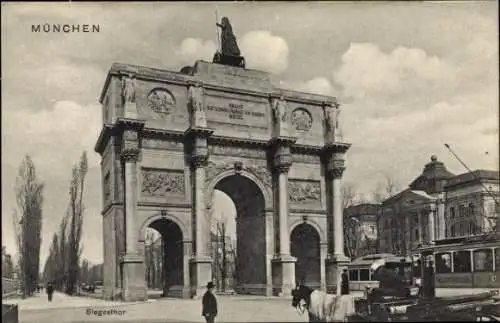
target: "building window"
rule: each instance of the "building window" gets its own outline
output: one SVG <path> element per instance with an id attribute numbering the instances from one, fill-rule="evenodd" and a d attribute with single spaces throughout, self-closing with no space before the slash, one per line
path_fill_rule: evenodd
<path id="1" fill-rule="evenodd" d="M 451 253 L 439 253 L 435 255 L 436 272 L 439 273 L 450 273 L 451 271 Z"/>
<path id="2" fill-rule="evenodd" d="M 465 217 L 465 207 L 464 205 L 460 205 L 459 208 L 459 217 L 461 218 Z"/>
<path id="3" fill-rule="evenodd" d="M 473 217 L 474 215 L 474 204 L 470 203 L 469 204 L 469 210 L 468 214 L 469 212 L 468 216 Z"/>
<path id="4" fill-rule="evenodd" d="M 474 256 L 474 271 L 493 271 L 493 254 L 491 249 L 481 249 L 479 250 L 475 250 L 473 254 Z"/>
<path id="5" fill-rule="evenodd" d="M 370 279 L 370 273 L 369 269 L 360 269 L 359 274 L 360 275 L 359 280 L 362 281 L 369 281 Z"/>
<path id="6" fill-rule="evenodd" d="M 454 272 L 462 273 L 466 273 L 471 272 L 471 252 L 469 251 L 458 251 L 454 253 L 453 261 L 454 263 Z"/>
<path id="7" fill-rule="evenodd" d="M 495 269 L 498 271 L 500 268 L 500 248 L 496 248 L 494 249 L 495 253 Z"/>
<path id="8" fill-rule="evenodd" d="M 455 218 L 455 209 L 454 207 L 450 207 L 450 218 L 453 219 Z"/>
<path id="9" fill-rule="evenodd" d="M 477 231 L 477 227 L 474 220 L 471 220 L 469 223 L 469 235 L 474 235 L 478 233 Z"/>
<path id="10" fill-rule="evenodd" d="M 456 233 L 455 224 L 452 224 L 450 229 L 450 233 L 451 237 L 455 237 Z"/>
<path id="11" fill-rule="evenodd" d="M 359 281 L 358 270 L 356 269 L 352 269 L 350 270 L 349 271 L 349 280 L 352 281 Z"/>

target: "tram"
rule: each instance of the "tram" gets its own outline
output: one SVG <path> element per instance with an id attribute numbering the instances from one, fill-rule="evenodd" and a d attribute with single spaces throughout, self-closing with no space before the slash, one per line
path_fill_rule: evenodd
<path id="1" fill-rule="evenodd" d="M 392 270 L 399 275 L 404 275 L 410 285 L 415 285 L 420 276 L 420 269 L 415 270 L 415 264 L 411 258 L 398 256 L 388 253 L 382 253 L 378 254 L 372 254 L 357 258 L 348 264 L 349 286 L 350 290 L 357 291 L 364 291 L 368 288 L 374 288 L 379 286 L 379 282 L 373 278 L 372 273 L 370 270 L 370 266 L 377 260 L 381 259 L 385 261 L 385 267 Z M 404 274 L 400 274 L 403 272 L 404 270 Z"/>
<path id="2" fill-rule="evenodd" d="M 436 288 L 500 288 L 500 235 L 497 233 L 490 233 L 473 236 L 436 240 L 432 246 L 426 246 L 419 249 L 422 262 L 428 264 L 431 260 L 435 269 L 434 280 Z"/>

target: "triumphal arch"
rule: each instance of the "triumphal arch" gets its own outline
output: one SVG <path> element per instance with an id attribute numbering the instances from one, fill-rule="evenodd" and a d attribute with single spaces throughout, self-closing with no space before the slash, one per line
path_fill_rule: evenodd
<path id="1" fill-rule="evenodd" d="M 102 158 L 104 257 L 104 297 L 140 300 L 147 298 L 144 252 L 146 228 L 151 227 L 161 232 L 165 256 L 164 265 L 167 294 L 182 297 L 199 296 L 212 276 L 211 228 L 210 209 L 213 189 L 224 191 L 234 202 L 237 212 L 237 292 L 267 295 L 288 295 L 298 280 L 325 290 L 337 287 L 338 269 L 346 264 L 343 248 L 342 212 L 340 183 L 345 167 L 345 154 L 350 145 L 341 141 L 339 135 L 339 105 L 335 98 L 277 88 L 273 86 L 267 73 L 235 66 L 197 61 L 194 65 L 177 72 L 123 64 L 113 64 L 107 76 L 101 95 L 103 126 L 95 148 Z"/>

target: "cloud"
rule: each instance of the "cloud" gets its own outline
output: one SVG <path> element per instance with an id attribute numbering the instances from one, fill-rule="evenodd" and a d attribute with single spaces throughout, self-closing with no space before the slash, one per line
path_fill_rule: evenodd
<path id="1" fill-rule="evenodd" d="M 498 168 L 498 87 L 498 76 L 492 76 L 490 69 L 498 63 L 490 48 L 484 50 L 482 56 L 469 55 L 431 56 L 421 48 L 397 47 L 385 53 L 375 43 L 352 43 L 342 57 L 341 64 L 333 73 L 334 82 L 341 90 L 340 96 L 345 99 L 341 116 L 345 139 L 353 144 L 349 156 L 352 172 L 346 171 L 346 179 L 357 183 L 361 177 L 365 183 L 361 189 L 366 191 L 368 187 L 375 188 L 381 172 L 397 169 L 392 175 L 397 181 L 406 185 L 421 172 L 423 166 L 432 154 L 436 154 L 455 174 L 467 171 L 444 149 L 444 142 L 456 147 L 463 159 L 467 161 L 470 168 Z M 466 48 L 478 40 L 471 40 L 463 46 Z M 484 151 L 494 152 L 485 156 Z M 477 85 L 481 74 L 481 86 Z M 484 42 L 485 48 L 490 43 Z"/>
<path id="2" fill-rule="evenodd" d="M 200 39 L 190 38 L 185 38 L 181 43 L 179 48 L 176 53 L 179 57 L 180 62 L 184 64 L 193 64 L 197 60 L 212 61 L 213 56 L 216 51 L 216 47 L 213 41 L 204 41 Z"/>
<path id="3" fill-rule="evenodd" d="M 286 40 L 278 36 L 273 36 L 271 32 L 258 30 L 246 33 L 242 38 L 240 47 L 247 64 L 247 68 L 263 70 L 275 74 L 279 74 L 286 70 L 288 66 L 289 49 Z"/>
<path id="4" fill-rule="evenodd" d="M 330 81 L 327 79 L 323 77 L 319 77 L 313 79 L 306 82 L 301 86 L 300 85 L 299 90 L 312 93 L 326 95 L 335 95 L 334 90 L 332 85 Z"/>
<path id="5" fill-rule="evenodd" d="M 444 85 L 452 81 L 453 74 L 449 65 L 437 57 L 427 55 L 424 49 L 399 47 L 388 54 L 382 52 L 376 43 L 352 43 L 349 48 L 342 56 L 342 65 L 334 72 L 334 80 L 344 88 L 344 95 L 349 98 L 364 99 L 371 97 L 382 96 L 386 98 L 390 96 L 400 97 L 421 95 L 430 85 L 439 89 Z"/>

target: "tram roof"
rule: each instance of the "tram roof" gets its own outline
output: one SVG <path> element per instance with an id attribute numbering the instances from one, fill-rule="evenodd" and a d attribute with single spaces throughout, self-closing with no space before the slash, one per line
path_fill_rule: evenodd
<path id="1" fill-rule="evenodd" d="M 355 260 L 351 262 L 348 266 L 370 265 L 376 260 L 380 259 L 384 259 L 387 263 L 398 263 L 403 259 L 410 261 L 410 260 L 405 257 L 399 256 L 393 255 L 395 254 L 385 253 L 380 253 L 378 254 L 372 254 L 356 258 Z"/>
<path id="2" fill-rule="evenodd" d="M 452 248 L 459 246 L 469 246 L 471 247 L 476 246 L 480 246 L 483 244 L 496 243 L 500 243 L 500 234 L 496 232 L 487 233 L 478 235 L 470 236 L 449 238 L 437 240 L 434 241 L 434 245 L 423 246 L 419 251 L 431 251 L 435 249 L 445 249 L 448 247 Z"/>

